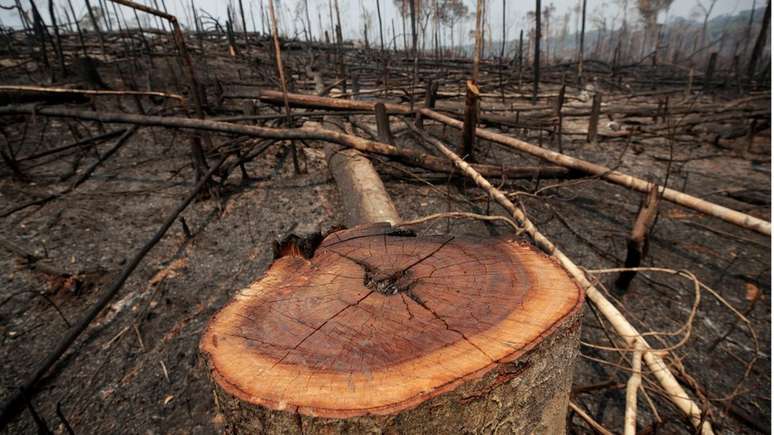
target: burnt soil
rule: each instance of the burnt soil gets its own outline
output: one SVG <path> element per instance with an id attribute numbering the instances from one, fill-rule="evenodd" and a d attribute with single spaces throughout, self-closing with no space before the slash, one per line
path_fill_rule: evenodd
<path id="1" fill-rule="evenodd" d="M 208 319 L 235 294 L 261 276 L 272 261 L 272 242 L 290 235 L 325 231 L 344 222 L 336 187 L 327 169 L 322 143 L 309 142 L 298 147 L 303 174 L 296 174 L 287 142 L 278 142 L 246 164 L 247 180 L 235 169 L 214 194 L 204 196 L 182 212 L 190 237 L 178 221 L 143 261 L 111 303 L 49 373 L 30 405 L 54 433 L 67 433 L 65 421 L 78 433 L 215 433 L 224 429 L 197 344 Z M 40 271 L 30 260 L 0 247 L 0 399 L 5 400 L 106 288 L 138 249 L 193 187 L 188 132 L 142 127 L 80 187 L 41 206 L 28 207 L 0 220 L 1 238 L 29 251 L 49 267 L 80 279 L 80 283 Z M 689 391 L 701 390 L 717 433 L 757 433 L 756 426 L 770 427 L 771 256 L 769 238 L 663 201 L 643 265 L 690 271 L 748 317 L 760 343 L 758 351 L 742 322 L 707 292 L 703 292 L 688 340 L 668 360 L 673 368 L 680 364 L 692 379 L 680 378 Z M 563 152 L 627 172 L 691 194 L 770 221 L 770 131 L 765 128 L 732 144 L 714 143 L 698 130 L 673 137 L 604 138 L 592 145 L 571 129 L 584 130 L 588 118 L 568 118 Z M 577 263 L 588 270 L 623 266 L 627 238 L 643 195 L 595 178 L 571 180 L 495 180 L 523 206 L 536 225 Z M 468 180 L 430 174 L 377 157 L 373 160 L 404 220 L 447 211 L 506 213 Z M 642 331 L 674 332 L 687 320 L 695 297 L 692 282 L 667 273 L 640 273 L 623 296 L 611 290 L 615 274 L 597 275 L 629 320 Z M 622 426 L 630 355 L 583 345 L 576 368 L 573 400 L 604 426 L 618 432 Z M 4 165 L 0 171 L 0 211 L 61 190 L 114 143 L 115 138 L 92 148 L 22 163 L 26 179 L 17 179 Z M 1 129 L 20 157 L 73 142 L 72 127 L 87 137 L 119 126 L 41 117 L 8 117 Z M 222 81 L 225 94 L 248 94 L 256 89 L 227 83 L 252 81 L 276 89 L 261 78 L 271 76 L 271 65 L 219 55 L 198 66 L 211 95 Z M 653 378 L 645 376 L 644 387 L 659 413 L 657 417 L 640 394 L 639 421 L 641 431 L 660 419 L 656 433 L 693 433 L 689 423 L 661 394 Z M 509 226 L 457 220 L 440 220 L 418 227 L 418 233 L 508 236 Z M 611 346 L 612 331 L 587 303 L 582 333 L 583 343 Z M 498 164 L 535 165 L 543 163 L 486 142 L 478 142 L 479 160 Z M 114 65 L 130 71 L 126 58 L 100 64 L 102 77 L 114 88 L 123 88 Z M 658 96 L 630 97 L 627 91 L 599 84 L 603 91 L 631 104 L 656 105 Z M 7 428 L 8 433 L 34 433 L 38 430 L 28 408 Z M 97 110 L 137 110 L 132 99 L 95 98 Z M 556 150 L 555 139 L 513 127 L 506 133 Z M 157 60 L 152 89 L 175 88 L 163 61 Z M 422 150 L 400 121 L 392 121 L 399 145 Z M 695 95 L 696 100 L 719 105 L 741 96 L 722 88 L 714 96 Z M 240 115 L 244 99 L 224 99 L 220 114 Z M 459 133 L 428 122 L 426 128 L 456 144 Z M 591 433 L 587 424 L 570 412 L 568 429 L 574 433 Z M 155 104 L 144 98 L 146 108 L 176 115 L 174 103 Z M 30 75 L 4 72 L 5 83 L 30 83 Z M 680 334 L 649 339 L 657 347 L 678 342 Z M 372 117 L 359 116 L 352 118 L 375 129 Z M 258 103 L 258 114 L 277 114 L 276 110 Z M 235 139 L 213 135 L 216 146 Z M 569 86 L 568 95 L 579 96 L 580 90 Z M 556 81 L 542 89 L 555 93 Z M 746 127 L 745 118 L 733 122 Z"/>

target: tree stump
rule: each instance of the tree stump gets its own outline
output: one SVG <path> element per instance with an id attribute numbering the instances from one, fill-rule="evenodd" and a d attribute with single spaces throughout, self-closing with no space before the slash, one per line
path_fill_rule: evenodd
<path id="1" fill-rule="evenodd" d="M 383 224 L 370 224 L 332 233 L 323 239 L 309 259 L 298 249 L 286 249 L 261 279 L 242 291 L 210 321 L 200 345 L 215 385 L 216 408 L 224 415 L 228 433 L 563 433 L 574 362 L 578 351 L 580 314 L 584 293 L 557 263 L 524 242 L 447 236 L 415 237 L 412 233 Z"/>

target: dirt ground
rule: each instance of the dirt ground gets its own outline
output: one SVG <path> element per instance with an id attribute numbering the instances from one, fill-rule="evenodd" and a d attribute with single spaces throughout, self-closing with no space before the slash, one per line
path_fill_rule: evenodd
<path id="1" fill-rule="evenodd" d="M 190 235 L 178 221 L 131 276 L 118 295 L 53 369 L 31 402 L 32 409 L 54 433 L 73 433 L 204 434 L 221 432 L 224 421 L 215 411 L 212 392 L 197 345 L 207 321 L 231 296 L 260 277 L 272 260 L 272 242 L 292 233 L 324 231 L 344 221 L 337 190 L 326 166 L 321 143 L 307 143 L 300 155 L 306 174 L 295 174 L 287 143 L 277 143 L 246 165 L 249 180 L 234 170 L 216 198 L 201 198 L 182 214 Z M 192 188 L 188 134 L 143 126 L 79 188 L 41 206 L 28 207 L 0 220 L 2 238 L 26 249 L 62 273 L 85 277 L 81 286 L 39 271 L 17 254 L 0 248 L 0 399 L 5 400 L 115 278 L 125 264 Z M 668 360 L 687 390 L 709 407 L 717 433 L 759 433 L 755 426 L 768 428 L 771 420 L 771 273 L 770 238 L 663 201 L 643 266 L 689 271 L 747 317 L 759 343 L 758 350 L 743 323 L 715 297 L 703 291 L 688 339 Z M 604 138 L 592 145 L 573 132 L 585 130 L 586 118 L 567 118 L 564 152 L 652 181 L 666 182 L 670 187 L 767 220 L 771 220 L 770 129 L 757 132 L 750 147 L 742 151 L 703 140 L 699 132 L 684 138 Z M 643 195 L 595 178 L 570 180 L 521 180 L 502 182 L 502 189 L 523 205 L 535 224 L 578 264 L 589 270 L 623 266 L 628 235 Z M 609 328 L 587 303 L 582 333 L 581 359 L 577 362 L 572 400 L 608 429 L 622 428 L 629 354 L 601 350 L 591 345 L 611 346 Z M 506 213 L 468 180 L 438 177 L 376 157 L 375 162 L 403 219 L 411 219 L 447 210 Z M 625 296 L 610 292 L 617 305 L 639 330 L 678 333 L 648 339 L 656 346 L 678 343 L 694 302 L 693 283 L 669 273 L 640 272 Z M 4 165 L 0 170 L 0 211 L 63 189 L 76 174 L 95 161 L 113 142 L 108 141 L 87 151 L 60 153 L 45 164 L 24 166 L 27 180 L 18 180 Z M 19 155 L 27 155 L 73 142 L 70 124 L 89 134 L 99 133 L 96 123 L 37 117 L 26 123 L 10 122 L 1 129 L 13 141 Z M 693 433 L 689 422 L 666 400 L 653 379 L 647 375 L 644 384 L 648 397 L 638 409 L 641 433 Z M 507 235 L 510 227 L 476 222 L 439 220 L 418 228 L 423 234 Z M 208 92 L 215 93 L 214 76 L 224 82 L 259 80 L 250 74 L 248 60 L 231 69 L 226 58 L 209 62 Z M 486 142 L 478 142 L 484 161 L 517 165 L 542 163 Z M 34 433 L 38 430 L 29 408 L 8 428 L 8 433 Z M 556 143 L 514 127 L 507 133 L 556 150 Z M 396 119 L 393 124 L 400 145 L 422 150 Z M 568 429 L 573 433 L 593 433 L 584 421 L 570 412 Z M 458 133 L 428 122 L 428 129 L 456 144 Z M 113 99 L 96 99 L 98 110 L 120 110 Z M 227 99 L 222 110 L 239 115 L 241 101 Z M 99 70 L 117 88 L 121 83 L 107 64 Z M 718 105 L 739 97 L 721 92 L 714 98 Z M 655 96 L 626 100 L 633 104 L 655 104 Z M 602 84 L 606 94 L 626 97 L 626 92 Z M 609 288 L 616 274 L 594 275 Z M 154 89 L 163 89 L 166 77 L 158 69 Z M 225 85 L 225 93 L 244 94 L 246 88 Z M 4 76 L 3 81 L 26 82 L 29 78 Z M 371 117 L 358 117 L 363 124 L 374 124 Z M 570 87 L 567 94 L 578 96 L 581 90 Z M 260 105 L 258 113 L 277 113 Z M 132 111 L 132 102 L 124 99 L 123 106 Z"/>

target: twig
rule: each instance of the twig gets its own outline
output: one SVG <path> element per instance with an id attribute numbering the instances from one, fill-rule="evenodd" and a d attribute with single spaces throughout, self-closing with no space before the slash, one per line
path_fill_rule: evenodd
<path id="1" fill-rule="evenodd" d="M 21 92 L 31 92 L 43 94 L 60 94 L 85 95 L 142 96 L 151 96 L 175 99 L 183 103 L 187 100 L 183 96 L 176 94 L 162 92 L 148 91 L 112 90 L 73 89 L 69 88 L 61 88 L 23 85 L 0 85 L 0 91 Z"/>
<path id="2" fill-rule="evenodd" d="M 470 219 L 486 221 L 501 221 L 506 223 L 512 227 L 516 233 L 516 235 L 520 235 L 524 231 L 514 221 L 504 216 L 492 215 L 484 215 L 467 212 L 447 212 L 433 214 L 412 220 L 401 222 L 394 226 L 410 226 L 422 224 L 433 220 L 450 218 L 465 219 Z"/>
<path id="3" fill-rule="evenodd" d="M 573 402 L 569 401 L 569 406 L 574 412 L 591 426 L 594 430 L 603 435 L 613 435 L 613 433 L 605 428 L 600 424 L 598 423 L 590 416 Z"/>

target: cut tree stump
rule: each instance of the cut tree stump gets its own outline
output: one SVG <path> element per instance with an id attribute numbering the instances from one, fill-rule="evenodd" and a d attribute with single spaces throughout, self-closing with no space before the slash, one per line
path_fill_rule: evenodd
<path id="1" fill-rule="evenodd" d="M 385 223 L 359 226 L 327 235 L 309 259 L 298 249 L 289 249 L 271 265 L 265 276 L 241 292 L 212 319 L 200 342 L 215 385 L 216 406 L 225 418 L 228 433 L 563 433 L 574 364 L 577 355 L 583 292 L 560 265 L 526 243 L 501 239 L 482 239 L 447 236 L 418 236 Z"/>
<path id="2" fill-rule="evenodd" d="M 225 419 L 227 433 L 331 434 L 336 433 L 564 433 L 574 363 L 578 350 L 583 291 L 556 262 L 526 243 L 507 240 L 440 236 L 420 236 L 396 226 L 401 219 L 371 162 L 357 151 L 326 145 L 327 166 L 335 178 L 350 229 L 304 239 L 292 236 L 274 249 L 276 260 L 262 278 L 243 290 L 211 320 L 200 343 L 215 386 L 216 406 Z"/>

